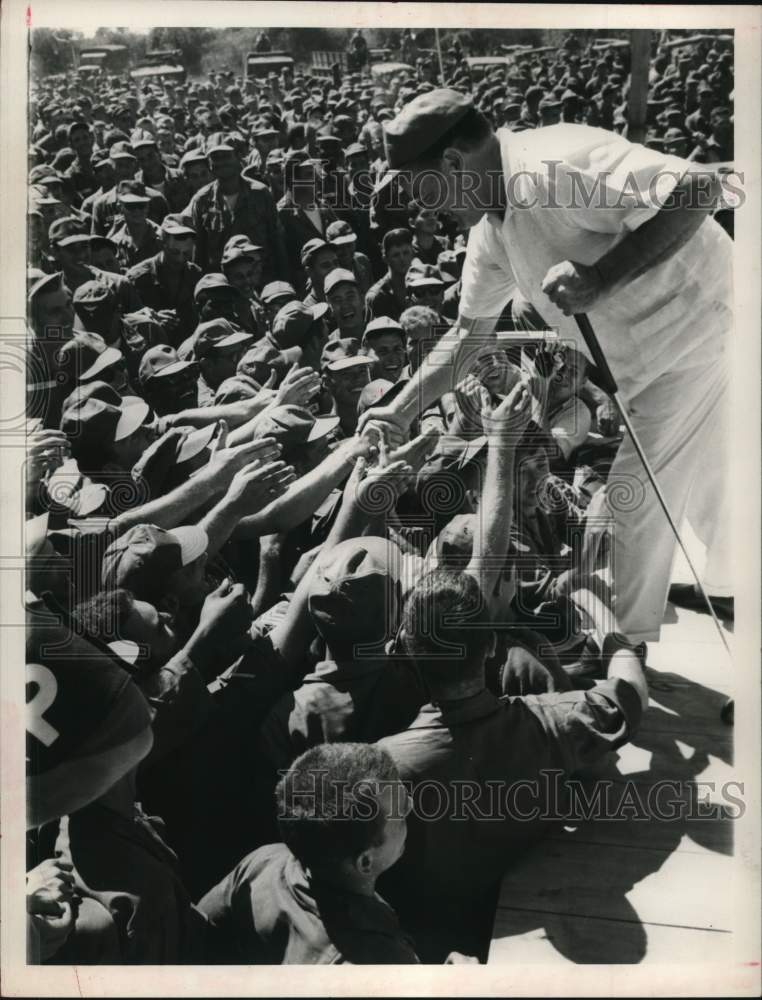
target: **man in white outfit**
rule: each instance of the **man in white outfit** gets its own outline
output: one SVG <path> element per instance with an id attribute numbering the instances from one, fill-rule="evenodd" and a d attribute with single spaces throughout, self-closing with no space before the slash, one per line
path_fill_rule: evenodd
<path id="1" fill-rule="evenodd" d="M 612 132 L 568 123 L 524 132 L 494 131 L 465 94 L 442 88 L 414 99 L 385 127 L 389 165 L 406 173 L 417 202 L 450 210 L 470 230 L 458 322 L 392 403 L 368 415 L 393 438 L 403 433 L 420 410 L 453 386 L 480 335 L 491 333 L 507 302 L 518 293 L 534 305 L 557 333 L 588 353 L 572 315 L 587 312 L 631 416 L 632 421 L 678 525 L 685 516 L 707 548 L 705 584 L 710 595 L 731 596 L 729 482 L 727 472 L 728 337 L 732 323 L 732 241 L 710 215 L 720 190 L 716 179 L 687 172 L 688 162 L 632 143 Z M 614 519 L 615 612 L 621 629 L 634 641 L 659 639 L 675 548 L 672 533 L 630 440 L 626 437 L 611 471 L 607 497 Z"/>

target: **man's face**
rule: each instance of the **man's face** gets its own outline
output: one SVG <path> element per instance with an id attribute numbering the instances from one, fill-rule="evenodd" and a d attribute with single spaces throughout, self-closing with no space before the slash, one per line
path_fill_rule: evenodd
<path id="1" fill-rule="evenodd" d="M 69 141 L 72 148 L 79 158 L 87 158 L 91 154 L 93 145 L 92 137 L 88 129 L 83 128 L 74 130 L 71 135 Z"/>
<path id="2" fill-rule="evenodd" d="M 238 363 L 243 355 L 243 346 L 239 344 L 228 347 L 213 349 L 206 358 L 201 361 L 201 369 L 205 380 L 211 388 L 216 389 L 226 379 L 235 375 Z"/>
<path id="3" fill-rule="evenodd" d="M 165 258 L 171 265 L 182 266 L 193 260 L 195 248 L 195 240 L 193 236 L 189 235 L 180 236 L 163 233 L 161 238 L 163 251 Z"/>
<path id="4" fill-rule="evenodd" d="M 115 127 L 119 130 L 127 134 L 131 131 L 133 118 L 129 110 L 125 109 L 113 119 Z"/>
<path id="5" fill-rule="evenodd" d="M 268 322 L 271 327 L 277 314 L 284 305 L 293 300 L 290 295 L 286 295 L 277 298 L 269 302 L 265 303 L 265 311 L 267 316 Z"/>
<path id="6" fill-rule="evenodd" d="M 438 226 L 437 214 L 434 210 L 428 209 L 421 209 L 415 221 L 415 228 L 417 233 L 423 235 L 432 235 L 436 233 Z"/>
<path id="7" fill-rule="evenodd" d="M 356 410 L 358 401 L 363 389 L 370 382 L 370 365 L 358 365 L 342 371 L 326 374 L 326 386 L 338 405 L 344 408 Z"/>
<path id="8" fill-rule="evenodd" d="M 122 358 L 99 373 L 98 378 L 111 386 L 120 396 L 124 396 L 130 393 L 126 364 Z"/>
<path id="9" fill-rule="evenodd" d="M 401 336 L 393 332 L 380 334 L 372 339 L 367 348 L 367 353 L 373 362 L 371 373 L 371 379 L 383 378 L 395 383 L 398 380 L 407 361 L 405 347 Z"/>
<path id="10" fill-rule="evenodd" d="M 356 285 L 346 282 L 334 287 L 328 295 L 327 300 L 339 329 L 356 330 L 363 324 L 363 306 L 359 290 Z"/>
<path id="11" fill-rule="evenodd" d="M 180 412 L 186 409 L 192 409 L 198 407 L 198 391 L 197 370 L 191 368 L 171 375 L 156 377 L 150 380 L 146 388 L 146 399 L 158 415 L 162 415 Z"/>
<path id="12" fill-rule="evenodd" d="M 270 135 L 269 134 L 261 136 L 256 139 L 256 144 L 263 158 L 263 159 L 274 149 L 278 146 L 279 140 L 279 136 L 277 133 Z"/>
<path id="13" fill-rule="evenodd" d="M 114 170 L 116 183 L 122 180 L 129 180 L 133 179 L 137 170 L 137 159 L 130 157 L 117 157 L 114 161 Z"/>
<path id="14" fill-rule="evenodd" d="M 148 666 L 156 670 L 167 663 L 177 650 L 178 641 L 172 626 L 171 615 L 158 611 L 153 605 L 145 601 L 135 600 L 130 613 L 123 625 L 123 639 L 148 647 Z"/>
<path id="15" fill-rule="evenodd" d="M 150 172 L 154 171 L 157 167 L 161 168 L 161 162 L 157 148 L 154 146 L 139 146 L 136 152 L 137 161 L 141 170 Z"/>
<path id="16" fill-rule="evenodd" d="M 338 266 L 338 262 L 334 248 L 330 247 L 324 247 L 314 253 L 308 268 L 309 275 L 313 285 L 318 290 L 322 290 L 324 280 L 327 274 Z"/>
<path id="17" fill-rule="evenodd" d="M 209 294 L 202 299 L 199 305 L 199 318 L 202 322 L 218 318 L 225 318 L 236 324 L 238 323 L 237 298 L 230 294 Z"/>
<path id="18" fill-rule="evenodd" d="M 232 152 L 218 152 L 209 157 L 211 172 L 213 177 L 218 180 L 229 180 L 240 174 L 240 167 L 236 154 Z"/>
<path id="19" fill-rule="evenodd" d="M 129 472 L 156 438 L 156 433 L 152 424 L 144 424 L 137 428 L 129 437 L 114 443 L 112 448 L 113 458 L 120 469 L 124 471 Z"/>
<path id="20" fill-rule="evenodd" d="M 54 250 L 54 255 L 61 265 L 62 269 L 65 273 L 70 273 L 76 275 L 81 274 L 86 266 L 90 263 L 90 249 L 89 242 L 85 240 L 79 240 L 63 246 L 58 245 Z"/>
<path id="21" fill-rule="evenodd" d="M 128 226 L 139 226 L 146 223 L 149 206 L 147 202 L 120 202 L 120 208 Z"/>
<path id="22" fill-rule="evenodd" d="M 425 358 L 438 342 L 438 338 L 435 334 L 433 328 L 429 328 L 428 331 L 419 331 L 413 336 L 408 335 L 406 339 L 407 354 L 411 370 L 414 372 L 420 368 Z"/>
<path id="23" fill-rule="evenodd" d="M 356 241 L 338 244 L 334 247 L 339 266 L 351 271 L 354 263 L 354 254 Z"/>
<path id="24" fill-rule="evenodd" d="M 226 276 L 230 284 L 241 292 L 244 297 L 249 298 L 261 287 L 263 265 L 261 257 L 257 255 L 256 257 L 241 258 L 226 266 Z"/>
<path id="25" fill-rule="evenodd" d="M 544 447 L 539 447 L 535 451 L 521 455 L 518 468 L 518 496 L 520 503 L 529 508 L 536 506 L 539 500 L 538 492 L 550 473 L 547 453 Z"/>
<path id="26" fill-rule="evenodd" d="M 91 248 L 91 261 L 92 265 L 104 271 L 120 274 L 120 268 L 115 251 L 112 247 L 105 244 Z"/>
<path id="27" fill-rule="evenodd" d="M 212 175 L 208 165 L 205 161 L 194 161 L 184 167 L 184 174 L 186 179 L 193 189 L 194 193 L 207 184 L 212 180 Z"/>
<path id="28" fill-rule="evenodd" d="M 494 394 L 507 394 L 520 377 L 520 373 L 516 366 L 511 364 L 505 351 L 496 347 L 488 347 L 479 352 L 476 359 L 475 368 L 476 376 L 488 390 Z"/>
<path id="29" fill-rule="evenodd" d="M 40 329 L 38 333 L 43 334 L 46 329 L 52 330 L 59 327 L 65 334 L 71 335 L 75 316 L 72 304 L 72 297 L 66 286 L 62 287 L 40 298 L 38 310 Z"/>
<path id="30" fill-rule="evenodd" d="M 412 244 L 408 243 L 400 243 L 389 248 L 384 257 L 386 263 L 391 273 L 403 276 L 406 274 L 413 257 L 413 251 Z"/>

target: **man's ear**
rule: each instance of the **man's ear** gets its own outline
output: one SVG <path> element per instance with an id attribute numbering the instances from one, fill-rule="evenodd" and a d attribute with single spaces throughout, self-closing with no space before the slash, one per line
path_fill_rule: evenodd
<path id="1" fill-rule="evenodd" d="M 447 147 L 444 151 L 442 158 L 443 165 L 448 172 L 460 171 L 464 170 L 465 164 L 463 153 L 454 147 Z"/>
<path id="2" fill-rule="evenodd" d="M 354 864 L 359 874 L 366 876 L 372 872 L 373 866 L 373 860 L 369 851 L 364 851 L 354 859 Z"/>

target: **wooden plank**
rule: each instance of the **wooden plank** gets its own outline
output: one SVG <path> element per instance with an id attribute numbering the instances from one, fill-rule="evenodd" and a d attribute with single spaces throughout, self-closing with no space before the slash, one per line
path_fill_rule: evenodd
<path id="1" fill-rule="evenodd" d="M 693 966 L 704 963 L 727 967 L 735 961 L 733 934 L 648 924 L 637 924 L 585 917 L 570 919 L 554 914 L 498 909 L 488 960 L 489 964 L 576 964 L 621 963 L 632 964 L 644 961 L 657 964 L 681 964 Z"/>
<path id="2" fill-rule="evenodd" d="M 604 851 L 595 844 L 545 842 L 505 875 L 497 909 L 528 910 L 577 917 L 601 917 L 620 922 L 651 923 L 716 931 L 733 929 L 733 898 L 727 887 L 732 883 L 733 860 L 724 855 L 708 853 L 698 861 L 695 854 L 673 850 L 650 850 L 638 847 L 613 845 Z"/>

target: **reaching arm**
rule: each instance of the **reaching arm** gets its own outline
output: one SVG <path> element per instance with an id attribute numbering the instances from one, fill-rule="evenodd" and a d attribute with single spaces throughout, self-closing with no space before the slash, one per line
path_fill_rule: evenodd
<path id="1" fill-rule="evenodd" d="M 515 451 L 517 442 L 529 420 L 531 412 L 531 396 L 525 383 L 518 383 L 496 409 L 492 410 L 489 393 L 482 388 L 482 422 L 489 439 L 486 474 L 479 509 L 477 513 L 472 556 L 466 571 L 477 580 L 485 598 L 489 599 L 504 568 L 508 549 L 513 508 Z"/>

